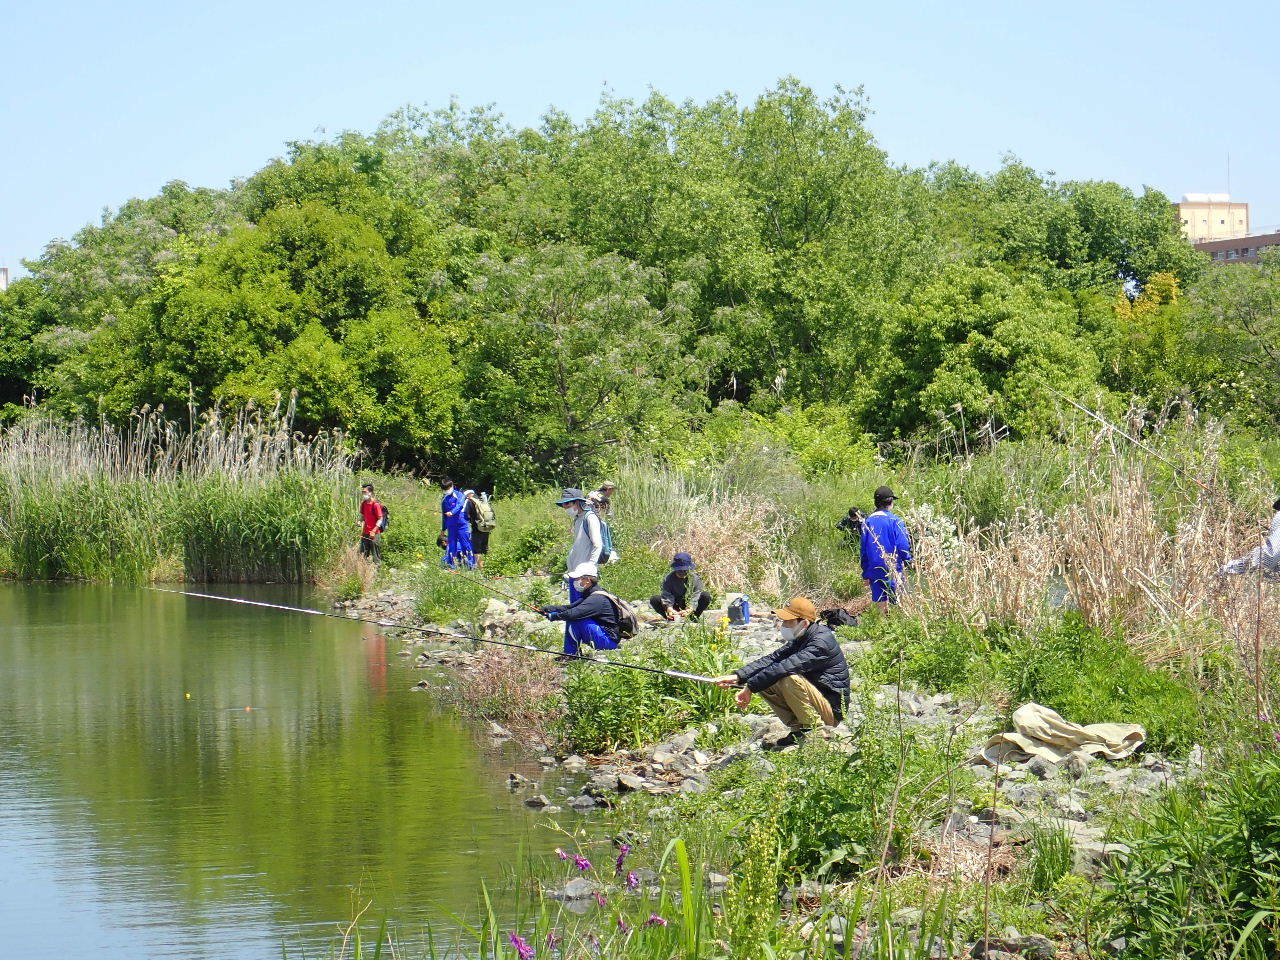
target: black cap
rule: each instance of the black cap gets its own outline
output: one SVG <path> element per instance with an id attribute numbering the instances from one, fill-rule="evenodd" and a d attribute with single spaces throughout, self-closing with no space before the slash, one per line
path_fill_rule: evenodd
<path id="1" fill-rule="evenodd" d="M 874 492 L 874 498 L 877 503 L 893 501 L 898 499 L 891 488 L 887 486 L 881 486 Z"/>
<path id="2" fill-rule="evenodd" d="M 1280 499 L 1277 499 L 1273 505 L 1273 509 L 1278 512 L 1280 512 Z"/>

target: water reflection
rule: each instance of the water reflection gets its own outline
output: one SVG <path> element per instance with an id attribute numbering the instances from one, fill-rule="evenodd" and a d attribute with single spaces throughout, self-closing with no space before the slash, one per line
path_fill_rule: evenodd
<path id="1" fill-rule="evenodd" d="M 138 590 L 96 587 L 0 585 L 0 937 L 21 956 L 261 957 L 307 941 L 311 955 L 351 913 L 353 886 L 375 903 L 369 918 L 394 917 L 412 927 L 472 908 L 481 877 L 502 882 L 505 867 L 521 842 L 545 849 L 553 839 L 534 830 L 529 813 L 503 787 L 507 765 L 477 735 L 408 687 L 416 678 L 376 628 Z M 289 603 L 300 598 L 290 591 L 259 588 L 255 596 Z"/>

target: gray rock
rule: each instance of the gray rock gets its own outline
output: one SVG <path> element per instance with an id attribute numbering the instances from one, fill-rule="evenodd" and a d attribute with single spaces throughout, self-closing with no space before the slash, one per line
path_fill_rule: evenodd
<path id="1" fill-rule="evenodd" d="M 642 789 L 645 782 L 643 778 L 632 774 L 620 774 L 617 778 L 620 789 L 634 791 Z"/>
<path id="2" fill-rule="evenodd" d="M 571 773 L 580 773 L 585 772 L 589 764 L 584 758 L 575 754 L 565 759 L 561 765 L 564 770 Z"/>
<path id="3" fill-rule="evenodd" d="M 490 722 L 488 725 L 488 732 L 490 737 L 497 739 L 511 739 L 514 735 L 510 730 L 495 722 Z"/>
<path id="4" fill-rule="evenodd" d="M 1056 765 L 1038 756 L 1033 756 L 1030 761 L 1026 764 L 1026 771 L 1039 779 L 1043 780 L 1048 779 L 1056 775 L 1057 771 Z"/>
<path id="5" fill-rule="evenodd" d="M 719 873 L 711 872 L 706 875 L 706 882 L 708 887 L 713 890 L 717 890 L 724 889 L 729 884 L 729 878 Z"/>
<path id="6" fill-rule="evenodd" d="M 944 824 L 943 829 L 948 832 L 958 832 L 963 830 L 968 826 L 972 805 L 969 801 L 960 801 L 953 807 Z"/>
<path id="7" fill-rule="evenodd" d="M 525 799 L 525 805 L 534 808 L 545 807 L 550 804 L 548 798 L 540 794 L 536 794 Z"/>
<path id="8" fill-rule="evenodd" d="M 706 783 L 693 778 L 688 778 L 681 782 L 680 787 L 681 792 L 687 794 L 700 794 L 705 793 L 708 787 Z"/>
<path id="9" fill-rule="evenodd" d="M 547 896 L 551 899 L 563 902 L 568 902 L 584 900 L 593 897 L 598 888 L 598 884 L 586 877 L 574 877 L 569 880 L 558 890 L 547 892 Z"/>
<path id="10" fill-rule="evenodd" d="M 1054 943 L 1047 937 L 1040 935 L 1029 935 L 1018 938 L 1016 942 L 1017 952 L 1026 960 L 1055 960 L 1057 953 Z"/>
<path id="11" fill-rule="evenodd" d="M 575 797 L 571 797 L 568 802 L 570 806 L 576 809 L 589 809 L 597 806 L 597 801 L 588 795 L 583 794 Z"/>
<path id="12" fill-rule="evenodd" d="M 509 774 L 508 783 L 511 789 L 515 789 L 533 785 L 533 781 L 517 772 L 513 772 Z"/>
<path id="13" fill-rule="evenodd" d="M 595 775 L 583 789 L 584 794 L 596 797 L 601 797 L 619 792 L 620 779 L 618 775 L 603 773 Z"/>
<path id="14" fill-rule="evenodd" d="M 553 804 L 542 808 L 542 812 L 548 814 L 557 814 L 563 812 L 564 808 L 558 805 Z"/>

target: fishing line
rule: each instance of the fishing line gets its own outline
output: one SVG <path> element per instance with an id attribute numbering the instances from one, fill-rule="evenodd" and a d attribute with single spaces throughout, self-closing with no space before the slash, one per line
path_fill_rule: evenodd
<path id="1" fill-rule="evenodd" d="M 557 656 L 569 656 L 586 662 L 646 672 L 676 678 L 711 684 L 715 683 L 713 678 L 681 671 L 667 670 L 597 657 L 566 655 L 556 650 L 525 644 L 459 634 L 434 628 L 417 626 L 398 622 L 348 616 L 321 610 L 255 600 L 156 587 L 152 586 L 147 589 L 188 597 L 213 600 L 329 618 L 346 622 L 366 623 L 386 628 L 409 631 L 446 638 L 457 641 L 469 641 Z"/>

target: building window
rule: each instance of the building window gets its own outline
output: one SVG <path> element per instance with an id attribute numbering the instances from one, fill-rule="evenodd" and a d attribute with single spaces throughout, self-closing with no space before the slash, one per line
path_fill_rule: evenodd
<path id="1" fill-rule="evenodd" d="M 1227 251 L 1227 260 L 1233 260 L 1237 259 L 1237 250 L 1233 249 Z"/>
<path id="2" fill-rule="evenodd" d="M 1225 219 L 1220 219 L 1220 225 L 1225 225 Z"/>

